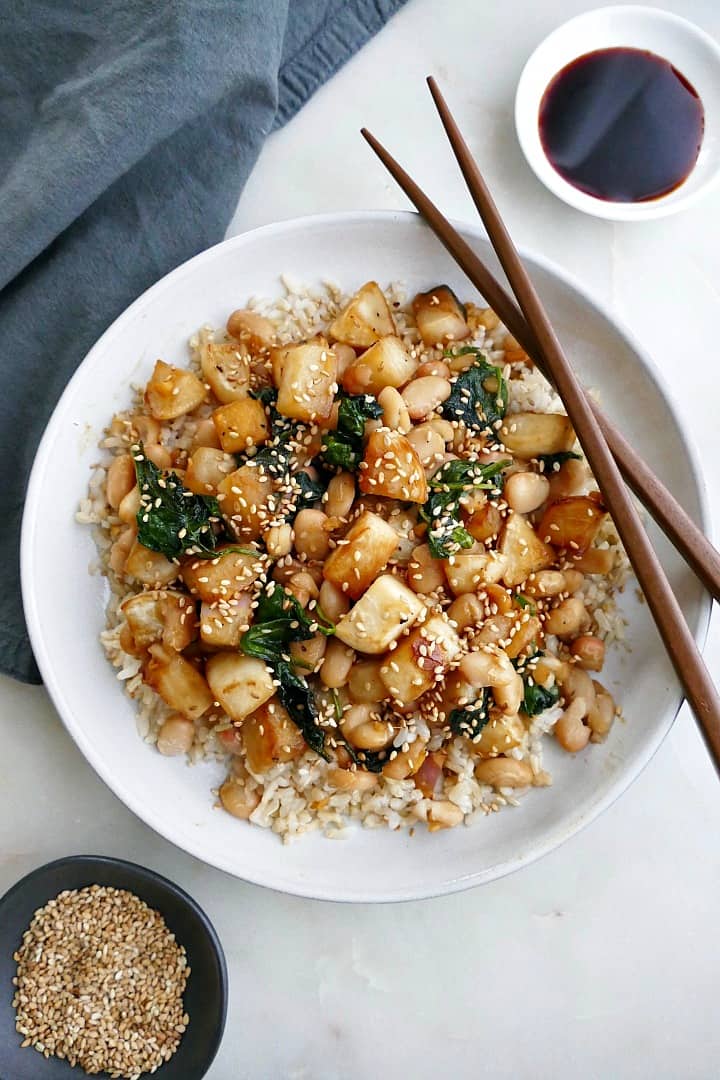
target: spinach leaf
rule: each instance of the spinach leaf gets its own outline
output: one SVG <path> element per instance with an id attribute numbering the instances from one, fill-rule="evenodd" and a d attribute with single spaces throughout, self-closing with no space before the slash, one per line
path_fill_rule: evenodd
<path id="1" fill-rule="evenodd" d="M 218 503 L 215 498 L 194 494 L 185 488 L 174 472 L 161 470 L 145 456 L 141 443 L 131 447 L 141 499 L 140 508 L 136 516 L 139 543 L 151 550 L 162 553 L 169 559 L 176 559 L 191 548 L 212 553 L 219 538 L 212 526 L 221 521 Z"/>
<path id="2" fill-rule="evenodd" d="M 510 464 L 510 460 L 490 463 L 484 466 L 480 461 L 454 460 L 442 465 L 429 482 L 430 495 L 419 513 L 420 519 L 428 524 L 427 539 L 432 558 L 445 558 L 461 549 L 472 547 L 474 539 L 461 523 L 460 516 L 462 507 L 460 501 L 462 495 L 475 489 L 488 490 L 496 495 L 500 493 L 502 486 L 501 471 Z"/>
<path id="3" fill-rule="evenodd" d="M 299 470 L 291 474 L 290 465 L 294 444 L 298 438 L 301 426 L 278 413 L 275 405 L 277 398 L 277 390 L 271 387 L 264 387 L 251 395 L 263 403 L 269 415 L 272 436 L 270 441 L 252 457 L 246 456 L 243 461 L 261 466 L 274 479 L 279 481 L 295 493 L 296 498 L 286 517 L 287 522 L 292 522 L 299 511 L 312 505 L 323 496 L 325 488 L 319 481 L 313 481 L 305 471 Z"/>
<path id="4" fill-rule="evenodd" d="M 361 395 L 343 395 L 339 403 L 338 418 L 338 431 L 357 438 L 363 439 L 365 422 L 370 419 L 379 419 L 382 415 L 383 410 L 375 398 L 369 394 Z"/>
<path id="5" fill-rule="evenodd" d="M 326 466 L 349 471 L 355 471 L 362 457 L 362 447 L 358 447 L 347 437 L 335 432 L 330 432 L 324 438 L 321 459 Z"/>
<path id="6" fill-rule="evenodd" d="M 295 515 L 302 509 L 309 507 L 321 499 L 325 491 L 325 486 L 318 480 L 314 480 L 304 471 L 298 471 L 293 477 L 293 486 L 298 490 L 298 497 L 294 508 L 288 520 L 294 519 Z"/>
<path id="7" fill-rule="evenodd" d="M 547 475 L 557 472 L 562 464 L 570 459 L 582 460 L 582 455 L 572 451 L 561 451 L 553 454 L 540 454 L 536 456 L 536 460 L 541 464 L 541 472 Z"/>
<path id="8" fill-rule="evenodd" d="M 253 625 L 244 633 L 240 643 L 242 649 L 246 654 L 274 663 L 280 661 L 286 653 L 290 642 L 308 640 L 317 630 L 328 636 L 334 633 L 334 624 L 322 621 L 320 613 L 310 614 L 304 610 L 294 595 L 275 582 L 272 587 L 262 593 L 253 617 Z"/>
<path id="9" fill-rule="evenodd" d="M 472 740 L 478 736 L 489 720 L 490 690 L 485 688 L 478 699 L 473 703 L 465 708 L 452 710 L 448 718 L 451 731 L 458 736 L 464 736 Z"/>
<path id="10" fill-rule="evenodd" d="M 534 682 L 530 683 L 524 676 L 524 696 L 521 708 L 528 717 L 534 717 L 557 703 L 559 699 L 559 688 L 554 684 L 547 689 Z"/>
<path id="11" fill-rule="evenodd" d="M 558 687 L 555 683 L 549 688 L 545 688 L 534 681 L 534 661 L 544 655 L 542 651 L 536 648 L 530 656 L 523 656 L 513 659 L 512 664 L 523 678 L 524 688 L 524 696 L 521 710 L 529 717 L 534 717 L 557 703 L 561 694 Z"/>
<path id="12" fill-rule="evenodd" d="M 364 429 L 365 422 L 369 419 L 379 419 L 382 415 L 382 408 L 371 394 L 357 395 L 348 395 L 342 394 L 339 399 L 338 422 L 336 431 L 328 433 L 323 440 L 323 448 L 320 456 L 322 463 L 329 467 L 336 467 L 354 472 L 362 458 Z"/>
<path id="13" fill-rule="evenodd" d="M 278 393 L 276 387 L 267 385 L 250 392 L 250 396 L 260 401 L 266 407 L 271 409 L 271 411 L 276 412 L 276 405 Z M 275 418 L 271 414 L 271 420 Z"/>
<path id="14" fill-rule="evenodd" d="M 459 350 L 446 350 L 444 354 L 451 357 L 473 353 L 477 358 L 471 367 L 459 375 L 453 384 L 451 394 L 440 407 L 441 414 L 448 420 L 461 420 L 470 428 L 477 431 L 494 430 L 505 415 L 508 401 L 508 390 L 500 368 L 488 363 L 481 351 L 473 347 L 466 347 Z M 488 382 L 494 385 L 486 387 Z"/>
<path id="15" fill-rule="evenodd" d="M 341 736 L 338 730 L 336 737 L 341 738 L 348 753 L 352 761 L 360 768 L 373 773 L 380 773 L 389 760 L 393 749 L 392 745 L 377 751 L 359 750 Z"/>
<path id="16" fill-rule="evenodd" d="M 242 464 L 251 463 L 262 467 L 273 478 L 281 481 L 286 479 L 293 448 L 293 443 L 298 434 L 298 424 L 279 413 L 276 408 L 277 392 L 275 388 L 267 386 L 251 393 L 251 396 L 262 402 L 268 414 L 271 431 L 271 437 L 264 446 L 253 455 L 242 455 Z"/>
<path id="17" fill-rule="evenodd" d="M 279 684 L 277 688 L 277 696 L 291 718 L 302 734 L 309 748 L 328 761 L 329 755 L 325 747 L 325 734 L 319 722 L 319 715 L 312 691 L 305 678 L 296 673 L 289 662 L 281 660 L 274 665 L 274 672 Z"/>
<path id="18" fill-rule="evenodd" d="M 271 665 L 278 685 L 277 696 L 302 734 L 308 746 L 326 759 L 325 736 L 319 724 L 319 715 L 312 691 L 305 678 L 297 673 L 287 655 L 291 642 L 309 639 L 317 629 L 326 634 L 332 633 L 335 627 L 320 625 L 306 613 L 294 596 L 276 583 L 273 588 L 265 591 L 261 596 L 254 614 L 254 624 L 243 635 L 240 646 L 244 654 L 262 659 Z"/>

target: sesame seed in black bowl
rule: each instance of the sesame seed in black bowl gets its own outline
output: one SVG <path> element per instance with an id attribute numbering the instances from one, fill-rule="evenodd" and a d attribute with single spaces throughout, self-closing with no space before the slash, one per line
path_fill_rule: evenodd
<path id="1" fill-rule="evenodd" d="M 175 884 L 143 866 L 102 856 L 72 856 L 42 866 L 18 882 L 0 900 L 0 1075 L 7 1080 L 65 1080 L 100 1073 L 129 1080 L 152 1073 L 164 1080 L 201 1080 L 217 1053 L 223 1033 L 227 1008 L 227 973 L 223 951 L 212 923 L 194 900 Z"/>

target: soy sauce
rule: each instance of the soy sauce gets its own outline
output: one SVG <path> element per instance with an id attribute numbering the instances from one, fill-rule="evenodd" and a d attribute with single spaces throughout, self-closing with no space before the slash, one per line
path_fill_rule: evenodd
<path id="1" fill-rule="evenodd" d="M 616 47 L 586 53 L 562 69 L 550 82 L 541 101 L 539 116 L 540 141 L 551 164 L 573 186 L 603 200 L 620 202 L 636 202 L 657 198 L 679 187 L 693 169 L 703 140 L 704 110 L 698 93 L 682 74 L 665 59 L 649 51 Z"/>

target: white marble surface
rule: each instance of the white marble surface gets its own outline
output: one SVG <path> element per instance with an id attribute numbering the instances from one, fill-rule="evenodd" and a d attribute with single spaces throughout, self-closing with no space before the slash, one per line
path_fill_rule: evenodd
<path id="1" fill-rule="evenodd" d="M 362 1080 L 375 1076 L 533 1078 L 707 1078 L 717 1075 L 720 1043 L 716 1012 L 720 934 L 717 901 L 720 884 L 720 789 L 686 708 L 660 752 L 627 794 L 595 824 L 546 859 L 511 878 L 450 898 L 386 907 L 326 905 L 277 895 L 229 878 L 174 849 L 132 816 L 98 780 L 70 741 L 43 691 L 0 680 L 0 892 L 39 863 L 72 852 L 107 852 L 139 860 L 178 880 L 206 906 L 225 944 L 232 980 L 227 1034 L 209 1080 Z M 716 519 L 720 508 L 717 326 L 720 321 L 720 191 L 683 216 L 633 228 L 583 218 L 538 187 L 519 154 L 511 123 L 513 89 L 523 63 L 536 43 L 565 17 L 593 6 L 576 0 L 446 0 L 412 0 L 388 28 L 323 89 L 287 128 L 270 139 L 237 210 L 232 233 L 276 219 L 340 208 L 404 207 L 405 203 L 356 133 L 366 123 L 387 143 L 455 217 L 473 216 L 422 83 L 427 72 L 437 74 L 486 171 L 516 239 L 554 259 L 610 304 L 654 354 L 702 450 Z M 663 6 L 689 16 L 720 39 L 718 0 L 678 0 Z M 711 669 L 720 674 L 720 620 L 714 619 L 706 652 Z"/>

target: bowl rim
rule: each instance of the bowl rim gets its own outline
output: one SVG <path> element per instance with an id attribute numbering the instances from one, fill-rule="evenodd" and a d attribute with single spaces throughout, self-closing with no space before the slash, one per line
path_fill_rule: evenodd
<path id="1" fill-rule="evenodd" d="M 81 727 L 77 725 L 45 646 L 32 576 L 31 544 L 34 523 L 42 496 L 42 474 L 51 450 L 64 401 L 73 395 L 75 383 L 83 379 L 83 366 L 111 340 L 135 314 L 165 289 L 172 288 L 177 280 L 215 258 L 218 250 L 244 246 L 249 238 L 260 239 L 289 231 L 309 230 L 317 226 L 345 227 L 354 224 L 378 223 L 390 228 L 398 221 L 422 229 L 427 228 L 420 215 L 412 211 L 364 210 L 336 212 L 298 217 L 261 226 L 218 243 L 186 261 L 145 291 L 112 323 L 86 355 L 66 387 L 53 412 L 36 453 L 27 490 L 21 533 L 21 580 L 23 601 L 30 639 L 46 689 L 68 733 L 95 772 L 128 809 L 170 843 L 207 864 L 250 883 L 310 899 L 338 902 L 363 903 L 400 902 L 450 894 L 498 879 L 532 863 L 565 843 L 611 806 L 645 768 L 670 731 L 683 704 L 683 698 L 661 728 L 648 740 L 644 752 L 632 769 L 620 774 L 592 810 L 559 836 L 553 835 L 520 854 L 513 854 L 490 870 L 464 874 L 423 888 L 401 887 L 376 897 L 352 888 L 320 888 L 299 880 L 290 889 L 254 871 L 252 866 L 244 867 L 241 876 L 229 858 L 208 857 L 200 841 L 177 836 L 126 790 L 87 743 Z M 698 497 L 701 529 L 711 537 L 711 519 L 708 495 L 696 446 L 664 383 L 657 365 L 622 322 L 570 274 L 545 257 L 521 247 L 521 258 L 550 274 L 575 293 L 601 317 L 612 324 L 635 353 L 681 434 Z M 712 603 L 708 593 L 703 593 L 695 638 L 702 650 L 708 633 Z M 481 226 L 453 220 L 454 225 L 467 239 L 488 242 Z"/>
<path id="2" fill-rule="evenodd" d="M 7 904 L 30 885 L 56 869 L 85 866 L 92 872 L 103 867 L 112 867 L 128 875 L 128 883 L 123 887 L 130 891 L 134 891 L 132 879 L 149 881 L 177 899 L 191 912 L 202 928 L 217 962 L 219 978 L 219 997 L 216 1021 L 213 1026 L 212 1037 L 208 1042 L 205 1063 L 205 1071 L 209 1070 L 221 1046 L 226 1025 L 229 1000 L 229 981 L 226 956 L 219 936 L 209 916 L 197 901 L 180 885 L 151 868 L 126 859 L 108 855 L 75 854 L 55 859 L 34 868 L 9 887 L 0 897 L 0 916 Z M 176 1053 L 181 1053 L 182 1041 Z M 28 923 L 33 914 L 31 910 L 28 917 Z M 164 919 L 164 912 L 157 907 Z M 54 899 L 52 895 L 46 899 Z"/>
<path id="3" fill-rule="evenodd" d="M 551 166 L 543 150 L 538 151 L 532 137 L 537 129 L 537 115 L 540 99 L 526 89 L 534 67 L 545 52 L 570 29 L 590 24 L 602 15 L 621 20 L 625 15 L 644 18 L 656 24 L 664 23 L 672 30 L 699 41 L 714 54 L 720 78 L 720 45 L 709 33 L 687 18 L 667 10 L 646 5 L 620 4 L 607 5 L 577 14 L 556 27 L 539 42 L 523 66 L 516 89 L 514 104 L 514 121 L 517 138 L 527 163 L 536 177 L 544 187 L 574 209 L 605 220 L 632 222 L 655 220 L 681 212 L 715 187 L 720 179 L 720 154 L 713 170 L 695 190 L 680 195 L 677 188 L 654 200 L 627 203 L 602 200 L 575 187 Z M 578 49 L 576 58 L 594 49 L 588 33 L 588 47 Z"/>

